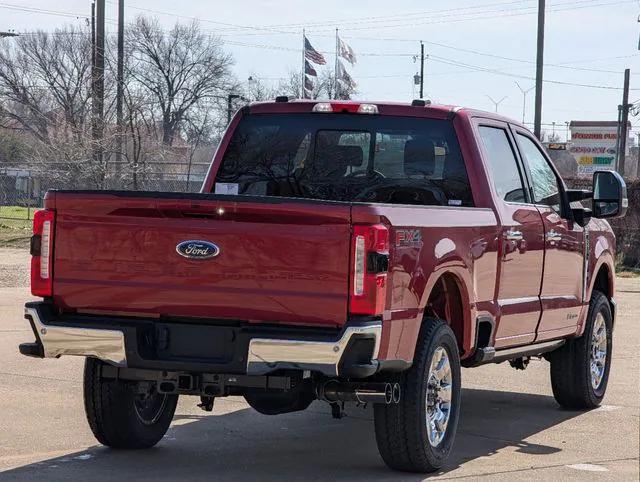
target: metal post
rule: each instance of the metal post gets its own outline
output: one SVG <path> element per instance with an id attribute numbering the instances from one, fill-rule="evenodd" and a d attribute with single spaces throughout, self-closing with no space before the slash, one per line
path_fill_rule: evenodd
<path id="1" fill-rule="evenodd" d="M 339 86 L 338 81 L 338 61 L 339 63 L 338 57 L 339 43 L 338 28 L 336 28 L 335 51 L 334 77 L 333 98 L 335 99 L 339 99 L 338 90 Z M 331 98 L 331 95 L 328 96 Z"/>
<path id="2" fill-rule="evenodd" d="M 622 105 L 618 105 L 618 110 L 617 125 L 616 136 L 615 159 L 615 164 L 614 168 L 617 172 L 619 170 L 620 156 L 620 144 L 622 136 L 621 130 L 622 124 Z"/>
<path id="3" fill-rule="evenodd" d="M 124 67 L 124 0 L 119 0 L 118 9 L 118 44 L 117 48 L 118 52 L 117 65 L 117 90 L 116 94 L 117 140 L 116 173 L 120 171 L 123 158 L 123 101 Z"/>
<path id="4" fill-rule="evenodd" d="M 103 140 L 104 128 L 104 58 L 105 36 L 105 0 L 97 0 L 96 8 L 95 47 L 95 62 L 94 67 L 92 100 L 93 112 L 93 130 L 94 152 L 94 159 L 98 162 L 102 162 L 102 148 L 101 144 Z"/>
<path id="5" fill-rule="evenodd" d="M 543 73 L 544 36 L 545 14 L 545 0 L 538 0 L 538 19 L 537 42 L 536 75 L 535 98 L 534 136 L 541 140 L 542 101 Z"/>
<path id="6" fill-rule="evenodd" d="M 306 79 L 305 68 L 306 41 L 305 28 L 302 31 L 302 63 L 301 74 L 300 99 L 306 99 L 305 80 Z"/>
<path id="7" fill-rule="evenodd" d="M 523 103 L 522 120 L 522 124 L 525 124 L 526 106 L 526 97 L 529 92 L 535 88 L 535 86 L 532 87 L 528 89 L 523 89 L 517 81 L 515 83 L 523 95 Z"/>
<path id="8" fill-rule="evenodd" d="M 231 121 L 232 116 L 233 102 L 234 99 L 240 98 L 240 95 L 236 94 L 228 94 L 227 99 L 227 125 L 229 125 Z"/>
<path id="9" fill-rule="evenodd" d="M 424 58 L 425 60 L 424 53 L 424 45 L 422 41 L 421 42 L 421 60 L 420 81 L 420 99 L 423 99 L 424 85 Z"/>
<path id="10" fill-rule="evenodd" d="M 621 108 L 621 115 L 619 133 L 620 133 L 619 144 L 620 150 L 618 156 L 618 171 L 622 177 L 625 175 L 626 149 L 628 133 L 628 119 L 630 106 L 629 103 L 629 91 L 630 69 L 626 68 L 624 74 L 623 100 Z"/>

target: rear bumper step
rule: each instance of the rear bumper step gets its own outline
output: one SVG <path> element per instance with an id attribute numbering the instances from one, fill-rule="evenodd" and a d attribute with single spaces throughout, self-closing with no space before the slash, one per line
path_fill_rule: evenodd
<path id="1" fill-rule="evenodd" d="M 45 358 L 55 358 L 65 355 L 91 356 L 110 363 L 116 366 L 126 366 L 126 358 L 124 332 L 116 330 L 60 326 L 46 324 L 40 312 L 35 304 L 28 304 L 25 308 L 25 318 L 29 320 L 36 337 L 36 342 L 19 345 L 20 352 L 24 355 Z"/>
<path id="2" fill-rule="evenodd" d="M 25 318 L 29 320 L 36 339 L 35 343 L 23 343 L 19 348 L 23 355 L 41 358 L 56 358 L 64 355 L 89 356 L 102 360 L 114 366 L 154 370 L 175 370 L 205 373 L 231 373 L 251 375 L 263 375 L 281 369 L 311 370 L 329 376 L 364 378 L 377 372 L 379 368 L 378 356 L 383 326 L 379 319 L 347 324 L 341 332 L 318 333 L 305 328 L 272 328 L 256 326 L 238 327 L 155 322 L 147 320 L 117 318 L 57 317 L 49 304 L 38 302 L 25 305 Z"/>

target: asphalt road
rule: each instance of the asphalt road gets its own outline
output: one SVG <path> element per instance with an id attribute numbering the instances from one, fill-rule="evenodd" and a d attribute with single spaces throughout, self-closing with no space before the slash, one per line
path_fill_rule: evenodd
<path id="1" fill-rule="evenodd" d="M 367 480 L 423 480 L 421 476 L 390 472 L 377 454 L 371 410 L 349 408 L 347 419 L 333 421 L 325 405 L 316 402 L 306 412 L 270 417 L 257 414 L 238 397 L 218 400 L 212 415 L 199 410 L 196 398 L 182 397 L 171 430 L 156 448 L 145 451 L 114 451 L 98 445 L 86 424 L 82 403 L 82 359 L 69 357 L 57 360 L 37 360 L 19 356 L 16 345 L 33 337 L 22 315 L 22 304 L 31 297 L 26 287 L 0 287 L 0 480 L 109 480 L 120 479 L 161 480 Z M 526 371 L 515 371 L 505 364 L 464 370 L 462 414 L 455 448 L 446 468 L 432 478 L 506 480 L 639 480 L 640 353 L 640 279 L 619 279 L 617 297 L 620 309 L 614 337 L 614 358 L 608 392 L 603 407 L 589 412 L 562 411 L 552 398 L 547 363 L 534 360 Z M 2 266 L 6 258 L 15 264 L 24 254 L 0 249 L 0 276 L 12 267 Z"/>

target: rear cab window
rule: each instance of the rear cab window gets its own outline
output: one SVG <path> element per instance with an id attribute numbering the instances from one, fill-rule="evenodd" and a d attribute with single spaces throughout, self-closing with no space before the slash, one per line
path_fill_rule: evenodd
<path id="1" fill-rule="evenodd" d="M 215 192 L 259 196 L 292 197 L 335 201 L 470 207 L 474 206 L 470 184 L 458 141 L 451 121 L 435 119 L 392 116 L 376 116 L 345 114 L 312 114 L 255 114 L 244 117 L 236 129 L 216 175 Z"/>

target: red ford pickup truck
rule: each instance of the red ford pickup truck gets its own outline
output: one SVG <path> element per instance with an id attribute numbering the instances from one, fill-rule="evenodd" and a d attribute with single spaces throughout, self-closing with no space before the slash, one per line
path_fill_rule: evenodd
<path id="1" fill-rule="evenodd" d="M 386 465 L 402 471 L 426 472 L 440 469 L 452 449 L 461 408 L 461 368 L 506 361 L 523 370 L 532 356 L 548 359 L 554 396 L 561 406 L 586 409 L 597 406 L 604 397 L 610 368 L 615 311 L 614 284 L 615 238 L 605 218 L 623 216 L 627 208 L 626 186 L 615 172 L 595 172 L 593 191 L 568 189 L 538 141 L 521 124 L 494 114 L 415 101 L 411 104 L 291 101 L 281 96 L 276 102 L 252 104 L 237 112 L 217 151 L 201 193 L 85 191 L 50 191 L 35 218 L 32 242 L 32 293 L 44 300 L 25 304 L 36 342 L 20 344 L 21 354 L 38 357 L 85 356 L 84 397 L 88 423 L 99 442 L 115 448 L 150 448 L 163 437 L 173 417 L 179 395 L 198 395 L 202 409 L 211 411 L 216 397 L 243 396 L 251 407 L 267 415 L 306 409 L 314 399 L 330 403 L 334 417 L 342 416 L 345 402 L 373 403 L 376 441 Z"/>

